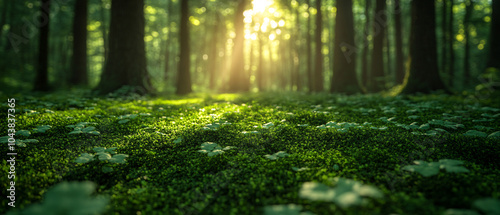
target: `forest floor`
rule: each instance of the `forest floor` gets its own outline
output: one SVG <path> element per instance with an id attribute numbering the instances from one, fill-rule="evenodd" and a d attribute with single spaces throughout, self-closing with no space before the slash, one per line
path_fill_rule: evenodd
<path id="1" fill-rule="evenodd" d="M 151 98 L 134 96 L 96 98 L 80 94 L 70 95 L 54 94 L 35 96 L 15 96 L 16 119 L 15 208 L 3 207 L 12 201 L 2 196 L 0 214 L 18 214 L 36 214 L 75 214 L 80 211 L 104 214 L 382 214 L 500 214 L 500 103 L 497 98 L 478 99 L 436 94 L 405 97 L 385 97 L 374 95 L 347 96 L 322 94 L 246 94 L 196 95 L 185 97 Z M 0 136 L 7 135 L 7 106 L 2 105 L 0 115 L 2 131 Z M 9 137 L 2 137 L 0 152 L 3 156 L 10 152 L 8 147 Z M 2 158 L 1 173 L 7 175 L 12 165 Z M 11 187 L 9 181 L 1 179 L 2 190 Z"/>

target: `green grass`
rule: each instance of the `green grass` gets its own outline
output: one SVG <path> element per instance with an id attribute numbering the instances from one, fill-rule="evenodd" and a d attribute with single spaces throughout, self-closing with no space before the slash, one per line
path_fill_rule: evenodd
<path id="1" fill-rule="evenodd" d="M 500 103 L 498 99 L 476 99 L 442 95 L 402 97 L 284 94 L 253 94 L 195 95 L 188 97 L 150 98 L 96 98 L 79 95 L 52 94 L 43 96 L 16 96 L 16 130 L 28 130 L 32 134 L 27 137 L 16 134 L 17 139 L 37 139 L 36 143 L 27 142 L 25 147 L 16 146 L 16 211 L 41 201 L 49 188 L 63 181 L 91 181 L 95 183 L 96 195 L 107 197 L 109 201 L 102 214 L 263 214 L 265 206 L 282 205 L 274 208 L 290 206 L 293 212 L 297 208 L 317 214 L 443 214 L 450 208 L 482 211 L 474 201 L 486 198 L 500 199 L 500 138 L 493 133 L 500 130 Z M 363 197 L 363 205 L 343 207 L 347 200 L 337 200 L 306 197 L 337 189 L 344 189 L 335 178 L 350 179 L 380 191 L 382 196 L 378 198 Z M 447 172 L 443 169 L 436 175 L 425 177 L 418 173 L 405 170 L 405 166 L 413 165 L 415 161 L 438 162 L 443 159 L 460 160 L 468 172 Z M 113 163 L 97 160 L 82 164 L 74 161 L 83 153 L 93 154 L 95 147 L 115 148 L 116 154 L 127 154 L 126 163 Z M 204 142 L 213 142 L 222 147 L 235 146 L 216 155 L 198 152 Z M 70 134 L 75 129 L 67 126 L 89 121 L 99 134 L 84 133 Z M 0 107 L 2 137 L 7 133 L 7 105 Z M 303 185 L 311 182 L 329 186 L 305 195 Z M 492 136 L 486 137 L 465 135 L 470 130 L 477 130 Z M 51 125 L 44 133 L 32 131 L 40 125 Z M 6 175 L 10 166 L 3 158 L 1 172 Z M 3 142 L 0 152 L 4 156 L 8 151 L 7 144 Z M 107 173 L 101 169 L 108 164 L 115 170 Z M 11 207 L 0 207 L 0 215 L 8 211 Z M 9 181 L 1 180 L 2 187 L 7 189 Z M 7 205 L 8 199 L 2 197 L 2 205 Z M 450 121 L 443 124 L 435 120 Z"/>

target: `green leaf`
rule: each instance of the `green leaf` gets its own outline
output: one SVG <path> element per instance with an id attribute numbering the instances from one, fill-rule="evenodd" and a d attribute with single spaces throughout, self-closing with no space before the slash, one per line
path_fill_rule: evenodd
<path id="1" fill-rule="evenodd" d="M 298 172 L 302 171 L 306 171 L 311 169 L 307 167 L 297 168 L 299 167 L 292 167 L 293 170 Z"/>
<path id="2" fill-rule="evenodd" d="M 32 129 L 36 132 L 43 133 L 46 133 L 44 132 L 51 128 L 51 126 L 49 125 L 42 125 L 40 126 L 36 127 L 38 128 Z"/>
<path id="3" fill-rule="evenodd" d="M 489 136 L 488 134 L 488 138 L 500 138 L 500 131 L 495 131 L 497 132 L 491 133 Z"/>
<path id="4" fill-rule="evenodd" d="M 94 147 L 93 150 L 98 153 L 104 152 L 106 149 L 107 148 L 101 147 Z"/>
<path id="5" fill-rule="evenodd" d="M 278 151 L 280 152 L 277 152 L 273 155 L 283 158 L 289 156 L 289 154 L 284 151 Z"/>
<path id="6" fill-rule="evenodd" d="M 218 148 L 218 144 L 211 142 L 205 142 L 201 144 L 201 149 L 207 150 L 210 151 L 214 150 L 217 146 Z"/>
<path id="7" fill-rule="evenodd" d="M 480 131 L 474 130 L 470 130 L 468 131 L 463 135 L 465 136 L 469 136 L 482 137 L 486 137 L 489 136 L 485 133 Z"/>
<path id="8" fill-rule="evenodd" d="M 279 158 L 275 155 L 271 155 L 267 154 L 263 156 L 266 158 L 272 160 L 276 160 Z"/>
<path id="9" fill-rule="evenodd" d="M 107 153 L 101 152 L 100 152 L 96 154 L 98 156 L 99 160 L 100 160 L 102 161 L 111 159 L 111 155 Z"/>
<path id="10" fill-rule="evenodd" d="M 95 127 L 91 126 L 89 127 L 87 127 L 81 130 L 82 132 L 87 133 L 91 131 L 95 130 Z"/>
<path id="11" fill-rule="evenodd" d="M 100 135 L 100 132 L 98 131 L 91 131 L 86 133 L 89 133 L 87 134 Z"/>
<path id="12" fill-rule="evenodd" d="M 496 215 L 500 214 L 500 201 L 499 199 L 491 198 L 484 198 L 474 201 L 473 205 L 477 208 L 481 210 L 483 212 L 488 215 Z"/>
<path id="13" fill-rule="evenodd" d="M 208 155 L 210 157 L 217 155 L 222 154 L 225 152 L 221 150 L 215 150 L 211 152 L 208 152 L 207 156 Z"/>
<path id="14" fill-rule="evenodd" d="M 270 122 L 268 123 L 267 123 L 261 126 L 264 127 L 262 128 L 268 129 L 274 126 L 275 125 L 271 122 Z"/>
<path id="15" fill-rule="evenodd" d="M 107 173 L 112 172 L 115 170 L 110 166 L 106 165 L 102 167 L 102 172 Z"/>
<path id="16" fill-rule="evenodd" d="M 443 215 L 480 215 L 480 214 L 473 210 L 459 209 L 448 209 L 448 211 L 447 209 Z"/>
<path id="17" fill-rule="evenodd" d="M 420 173 L 422 176 L 427 177 L 431 176 L 436 175 L 439 173 L 439 169 L 444 169 L 448 172 L 453 173 L 466 173 L 470 171 L 464 167 L 458 165 L 464 164 L 463 163 L 463 161 L 448 159 L 443 159 L 438 162 L 427 162 L 418 160 L 413 162 L 417 165 L 410 165 L 403 167 L 403 170 Z"/>
<path id="18" fill-rule="evenodd" d="M 70 134 L 79 134 L 84 133 L 80 130 L 75 130 L 69 133 Z"/>
<path id="19" fill-rule="evenodd" d="M 77 163 L 87 163 L 91 161 L 92 161 L 94 156 L 88 153 L 83 153 L 74 161 Z"/>
<path id="20" fill-rule="evenodd" d="M 178 144 L 182 142 L 183 138 L 181 137 L 179 137 L 173 141 L 173 143 Z"/>
<path id="21" fill-rule="evenodd" d="M 104 151 L 109 153 L 113 155 L 117 153 L 113 151 L 117 149 L 117 147 L 110 147 L 112 148 L 108 148 L 104 150 Z"/>
<path id="22" fill-rule="evenodd" d="M 223 151 L 228 150 L 233 149 L 238 147 L 231 146 L 227 146 L 225 147 L 221 150 L 225 150 Z"/>
<path id="23" fill-rule="evenodd" d="M 18 135 L 22 135 L 27 137 L 31 135 L 31 132 L 27 130 L 19 130 L 14 134 Z"/>
<path id="24" fill-rule="evenodd" d="M 125 119 L 118 121 L 119 124 L 123 124 L 128 122 L 131 120 L 127 119 Z"/>
<path id="25" fill-rule="evenodd" d="M 264 209 L 264 215 L 300 215 L 300 210 L 302 210 L 302 206 L 293 204 L 290 204 L 286 205 L 275 205 L 265 206 Z"/>
<path id="26" fill-rule="evenodd" d="M 340 170 L 339 169 L 339 165 L 335 164 L 334 163 L 333 169 L 336 171 Z"/>
<path id="27" fill-rule="evenodd" d="M 109 161 L 112 163 L 119 163 L 121 164 L 126 163 L 126 158 L 130 156 L 129 155 L 123 154 L 117 154 L 113 156 Z"/>

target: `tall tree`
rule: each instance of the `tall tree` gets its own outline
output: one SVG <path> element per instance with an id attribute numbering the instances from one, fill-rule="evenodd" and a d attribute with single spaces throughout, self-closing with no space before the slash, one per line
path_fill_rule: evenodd
<path id="1" fill-rule="evenodd" d="M 88 85 L 87 62 L 87 22 L 88 0 L 79 0 L 75 2 L 73 25 L 73 51 L 71 69 L 71 73 L 69 83 L 75 85 Z"/>
<path id="2" fill-rule="evenodd" d="M 491 67 L 495 68 L 500 69 L 500 49 L 497 47 L 500 47 L 500 1 L 496 0 L 492 2 L 492 9 L 490 31 L 489 45 L 490 49 L 489 52 L 489 56 L 487 64 L 487 67 Z"/>
<path id="3" fill-rule="evenodd" d="M 395 0 L 394 5 L 394 16 L 395 26 L 394 31 L 395 29 L 395 39 L 396 47 L 395 45 L 396 53 L 396 67 L 395 71 L 396 77 L 396 84 L 402 84 L 404 80 L 405 74 L 404 66 L 403 45 L 402 34 L 401 15 L 402 11 L 400 5 L 400 0 Z"/>
<path id="4" fill-rule="evenodd" d="M 149 74 L 146 68 L 146 62 L 144 36 L 145 19 L 144 18 L 144 0 L 125 1 L 115 0 L 111 0 L 111 15 L 109 35 L 109 56 L 99 83 L 96 89 L 100 94 L 106 94 L 114 91 L 123 86 L 130 86 L 135 88 L 136 93 L 144 94 L 153 92 Z"/>
<path id="5" fill-rule="evenodd" d="M 453 13 L 454 0 L 450 0 L 449 8 L 448 15 L 449 13 L 448 28 L 448 34 L 450 35 L 449 40 L 447 43 L 448 47 L 449 61 L 448 63 L 449 67 L 448 75 L 449 73 L 448 80 L 448 86 L 453 87 L 454 82 L 453 82 L 455 74 L 455 57 L 454 44 L 455 40 L 453 36 L 455 34 L 453 26 L 454 22 L 454 11 Z"/>
<path id="6" fill-rule="evenodd" d="M 232 56 L 230 75 L 229 91 L 234 92 L 248 91 L 249 85 L 249 81 L 246 74 L 245 75 L 244 64 L 244 16 L 243 14 L 245 10 L 247 4 L 247 0 L 239 0 L 236 12 L 235 13 L 235 19 L 234 23 L 235 29 L 235 35 Z"/>
<path id="7" fill-rule="evenodd" d="M 386 19 L 385 10 L 386 4 L 386 0 L 376 0 L 376 1 L 373 25 L 373 48 L 371 62 L 371 74 L 370 81 L 371 79 L 370 90 L 376 92 L 382 90 L 384 87 L 384 65 L 383 48 L 385 35 Z"/>
<path id="8" fill-rule="evenodd" d="M 369 64 L 368 60 L 368 56 L 370 47 L 370 42 L 368 38 L 369 38 L 370 34 L 370 24 L 371 20 L 370 19 L 369 12 L 371 8 L 371 1 L 373 0 L 365 0 L 365 9 L 364 13 L 366 21 L 365 22 L 363 40 L 364 45 L 363 43 L 362 61 L 361 82 L 362 85 L 367 91 L 369 69 L 368 64 Z"/>
<path id="9" fill-rule="evenodd" d="M 180 55 L 178 67 L 178 74 L 177 83 L 176 94 L 182 95 L 187 94 L 192 92 L 191 84 L 190 65 L 190 45 L 189 40 L 190 36 L 189 31 L 189 9 L 188 0 L 181 0 L 181 9 L 180 28 L 179 32 L 180 48 Z"/>
<path id="10" fill-rule="evenodd" d="M 447 13 L 448 11 L 448 0 L 444 0 L 442 1 L 441 12 L 441 46 L 440 44 L 441 50 L 441 54 L 440 69 L 444 74 L 448 74 L 448 68 L 449 70 L 448 61 L 448 56 L 447 58 L 448 52 L 447 48 L 448 50 L 447 42 L 449 39 L 449 34 L 447 21 L 448 17 Z"/>
<path id="11" fill-rule="evenodd" d="M 315 66 L 313 78 L 314 82 L 314 92 L 322 92 L 324 89 L 323 65 L 323 57 L 322 50 L 323 44 L 321 39 L 322 37 L 323 23 L 322 19 L 321 0 L 316 0 L 316 7 L 317 11 L 316 16 L 316 21 L 315 44 Z"/>
<path id="12" fill-rule="evenodd" d="M 51 0 L 41 0 L 41 5 L 40 9 L 41 15 L 42 20 L 39 20 L 40 28 L 39 42 L 38 53 L 38 64 L 34 82 L 34 86 L 33 91 L 49 91 L 48 74 L 48 70 L 49 38 L 50 11 L 50 6 Z"/>
<path id="13" fill-rule="evenodd" d="M 470 37 L 471 19 L 473 7 L 473 1 L 469 0 L 466 0 L 466 4 L 464 20 L 464 47 L 465 45 L 464 54 L 464 79 L 463 83 L 466 88 L 469 83 L 471 74 L 470 73 Z"/>
<path id="14" fill-rule="evenodd" d="M 444 83 L 443 83 L 438 70 L 437 54 L 436 35 L 435 30 L 436 26 L 435 21 L 435 5 L 434 0 L 413 0 L 411 4 L 411 24 L 410 47 L 410 66 L 409 77 L 405 80 L 404 87 L 402 91 L 403 94 L 424 93 L 429 93 L 435 90 L 446 90 Z"/>
<path id="15" fill-rule="evenodd" d="M 209 66 L 208 70 L 209 76 L 209 89 L 214 90 L 215 90 L 216 67 L 217 63 L 218 53 L 219 33 L 219 27 L 221 20 L 220 16 L 221 16 L 219 12 L 215 12 L 215 21 L 213 24 L 211 47 L 209 57 Z"/>
<path id="16" fill-rule="evenodd" d="M 306 58 L 307 56 L 306 62 L 307 66 L 306 67 L 306 71 L 308 83 L 308 88 L 309 92 L 312 92 L 314 88 L 314 78 L 312 66 L 312 48 L 311 27 L 311 18 L 310 7 L 311 9 L 310 3 L 311 5 L 310 0 L 306 0 L 307 8 L 307 22 L 306 43 Z"/>
<path id="17" fill-rule="evenodd" d="M 173 16 L 171 16 L 173 9 L 173 2 L 170 0 L 166 0 L 167 6 L 166 22 L 168 27 L 167 38 L 165 42 L 165 53 L 164 76 L 163 80 L 165 84 L 169 79 L 170 73 L 170 58 L 172 35 L 172 29 L 170 23 L 172 22 L 171 17 Z"/>
<path id="18" fill-rule="evenodd" d="M 356 77 L 355 62 L 355 57 L 346 56 L 343 50 L 345 45 L 355 47 L 354 34 L 354 21 L 352 9 L 353 4 L 351 0 L 336 1 L 337 14 L 336 15 L 335 33 L 334 44 L 333 73 L 330 91 L 335 92 L 352 94 L 353 93 L 359 92 L 358 82 Z"/>

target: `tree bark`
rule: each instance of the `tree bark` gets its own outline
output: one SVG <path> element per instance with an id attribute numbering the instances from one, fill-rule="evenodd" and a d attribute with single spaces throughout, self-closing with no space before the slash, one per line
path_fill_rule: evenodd
<path id="1" fill-rule="evenodd" d="M 337 12 L 336 16 L 335 33 L 334 45 L 333 72 L 330 90 L 332 92 L 352 94 L 360 91 L 356 75 L 355 57 L 348 57 L 347 58 L 345 44 L 355 48 L 354 33 L 354 21 L 352 9 L 353 4 L 351 0 L 343 0 L 339 1 L 336 1 Z"/>
<path id="2" fill-rule="evenodd" d="M 133 87 L 135 93 L 143 94 L 152 93 L 153 91 L 149 75 L 146 68 L 146 62 L 144 36 L 145 19 L 144 18 L 144 0 L 126 1 L 112 0 L 109 36 L 109 56 L 99 83 L 96 89 L 100 94 L 106 94 L 114 91 L 124 86 L 128 86 Z"/>
<path id="3" fill-rule="evenodd" d="M 324 89 L 323 65 L 323 59 L 322 48 L 323 44 L 321 39 L 322 37 L 323 23 L 322 19 L 321 4 L 321 0 L 316 0 L 316 6 L 317 12 L 316 17 L 316 21 L 315 44 L 315 58 L 314 81 L 314 92 L 322 92 Z"/>
<path id="4" fill-rule="evenodd" d="M 396 48 L 395 46 L 396 52 L 396 68 L 395 72 L 396 76 L 396 84 L 402 84 L 404 80 L 405 76 L 404 62 L 403 49 L 402 30 L 401 21 L 401 16 L 402 10 L 400 6 L 400 0 L 395 0 L 394 16 L 395 24 L 395 38 Z"/>
<path id="5" fill-rule="evenodd" d="M 75 4 L 73 24 L 73 50 L 71 70 L 71 74 L 70 78 L 69 83 L 75 85 L 81 85 L 85 86 L 88 85 L 87 60 L 87 22 L 88 0 L 77 0 Z"/>
<path id="6" fill-rule="evenodd" d="M 495 0 L 493 1 L 492 2 L 492 11 L 490 29 L 491 27 L 490 34 L 490 40 L 489 44 L 490 48 L 489 53 L 489 59 L 487 63 L 487 67 L 491 67 L 495 68 L 500 69 L 500 49 L 497 47 L 500 47 L 500 1 L 496 0 Z"/>
<path id="7" fill-rule="evenodd" d="M 467 87 L 470 83 L 471 76 L 470 71 L 470 26 L 473 7 L 473 1 L 469 0 L 466 1 L 466 6 L 465 10 L 466 10 L 464 18 L 464 34 L 465 36 L 464 41 L 465 39 L 464 48 L 464 76 L 463 83 L 464 87 Z"/>
<path id="8" fill-rule="evenodd" d="M 371 1 L 373 0 L 366 0 L 365 3 L 365 11 L 364 13 L 366 21 L 365 23 L 364 30 L 363 40 L 364 44 L 363 46 L 362 61 L 361 82 L 366 91 L 368 90 L 368 78 L 369 70 L 368 63 L 369 65 L 368 58 L 368 57 L 370 42 L 368 38 L 370 34 L 370 19 L 369 12 L 371 8 Z"/>
<path id="9" fill-rule="evenodd" d="M 430 93 L 436 90 L 443 90 L 447 91 L 438 71 L 437 52 L 436 35 L 435 30 L 436 26 L 435 21 L 435 5 L 434 0 L 413 0 L 411 4 L 412 11 L 411 18 L 412 16 L 410 43 L 410 67 L 409 76 L 405 81 L 404 87 L 402 91 L 403 94 L 424 93 Z"/>
<path id="10" fill-rule="evenodd" d="M 385 35 L 386 22 L 386 18 L 385 9 L 386 5 L 385 0 L 376 0 L 376 6 L 374 15 L 373 28 L 373 36 L 372 34 L 373 42 L 373 47 L 371 63 L 370 91 L 375 92 L 380 91 L 384 89 L 384 64 L 383 47 Z"/>
<path id="11" fill-rule="evenodd" d="M 39 21 L 41 25 L 39 34 L 38 62 L 37 71 L 34 82 L 34 86 L 33 91 L 49 91 L 48 74 L 48 65 L 49 43 L 49 35 L 50 13 L 50 6 L 51 0 L 41 0 L 41 6 L 40 11 L 43 18 Z"/>
<path id="12" fill-rule="evenodd" d="M 449 48 L 448 47 L 449 55 L 449 74 L 448 81 L 449 81 L 448 85 L 451 89 L 452 88 L 454 84 L 455 70 L 455 57 L 454 44 L 455 38 L 453 37 L 455 34 L 453 26 L 454 20 L 454 11 L 453 13 L 454 0 L 450 0 L 449 11 L 448 29 L 448 33 L 450 36 L 450 38 L 447 44 L 448 44 Z"/>
<path id="13" fill-rule="evenodd" d="M 181 8 L 180 29 L 179 33 L 180 45 L 180 58 L 178 66 L 178 74 L 177 83 L 176 94 L 180 95 L 184 95 L 192 92 L 191 84 L 190 63 L 190 44 L 189 40 L 190 36 L 189 31 L 189 9 L 188 0 L 181 0 Z"/>
<path id="14" fill-rule="evenodd" d="M 308 5 L 307 10 L 308 17 L 307 19 L 307 23 L 306 42 L 307 46 L 306 54 L 307 58 L 306 60 L 307 65 L 306 70 L 307 68 L 306 74 L 307 72 L 308 88 L 309 92 L 313 92 L 314 90 L 314 77 L 312 69 L 312 45 L 311 32 L 310 34 L 311 28 L 311 14 L 309 10 L 310 10 L 310 0 L 306 0 L 306 4 Z"/>

